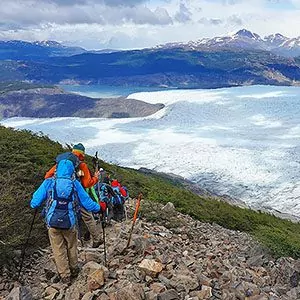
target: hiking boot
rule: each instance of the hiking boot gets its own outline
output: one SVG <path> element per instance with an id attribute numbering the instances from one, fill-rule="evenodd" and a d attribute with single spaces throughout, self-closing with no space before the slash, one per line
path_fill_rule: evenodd
<path id="1" fill-rule="evenodd" d="M 76 278 L 78 275 L 80 271 L 80 267 L 78 266 L 77 266 L 73 269 L 71 269 L 71 278 Z"/>
<path id="2" fill-rule="evenodd" d="M 97 248 L 103 243 L 100 241 L 96 241 L 98 242 L 93 241 L 92 246 L 92 248 Z"/>
<path id="3" fill-rule="evenodd" d="M 68 287 L 71 283 L 71 277 L 69 276 L 65 276 L 67 277 L 62 277 L 61 280 L 62 283 L 68 285 Z"/>

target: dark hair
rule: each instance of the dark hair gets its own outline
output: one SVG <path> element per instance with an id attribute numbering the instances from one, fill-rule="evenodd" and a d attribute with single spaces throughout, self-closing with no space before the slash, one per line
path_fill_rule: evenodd
<path id="1" fill-rule="evenodd" d="M 107 176 L 103 179 L 103 183 L 110 184 L 110 180 L 108 176 Z"/>

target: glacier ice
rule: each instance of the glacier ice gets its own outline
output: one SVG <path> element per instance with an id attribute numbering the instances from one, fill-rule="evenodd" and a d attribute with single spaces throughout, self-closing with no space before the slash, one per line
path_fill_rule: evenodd
<path id="1" fill-rule="evenodd" d="M 228 195 L 236 199 L 240 199 L 253 208 L 265 208 L 277 210 L 300 217 L 300 88 L 291 87 L 253 86 L 210 90 L 177 90 L 153 92 L 144 92 L 132 94 L 127 97 L 153 103 L 165 103 L 165 108 L 151 116 L 131 119 L 99 119 L 59 118 L 47 119 L 13 118 L 0 121 L 6 126 L 41 131 L 62 143 L 72 143 L 83 142 L 91 155 L 98 150 L 102 158 L 107 161 L 134 168 L 144 167 L 160 171 L 180 175 L 219 195 Z"/>

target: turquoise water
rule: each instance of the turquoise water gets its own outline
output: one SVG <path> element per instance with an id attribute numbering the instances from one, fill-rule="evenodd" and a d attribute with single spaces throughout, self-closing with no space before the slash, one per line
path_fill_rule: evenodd
<path id="1" fill-rule="evenodd" d="M 59 86 L 65 90 L 65 91 L 79 94 L 85 96 L 95 98 L 107 98 L 126 97 L 131 94 L 133 93 L 140 92 L 144 92 L 163 91 L 168 89 L 166 88 L 162 88 L 140 87 L 136 87 L 116 86 L 94 85 L 61 85 Z"/>

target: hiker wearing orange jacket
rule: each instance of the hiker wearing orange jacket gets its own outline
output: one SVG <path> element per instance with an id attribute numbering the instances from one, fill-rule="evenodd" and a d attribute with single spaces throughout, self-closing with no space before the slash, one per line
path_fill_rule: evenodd
<path id="1" fill-rule="evenodd" d="M 85 147 L 80 143 L 73 146 L 72 153 L 78 157 L 81 163 L 80 163 L 78 168 L 77 175 L 80 179 L 82 186 L 87 189 L 93 187 L 97 183 L 100 172 L 96 172 L 92 175 L 87 165 L 84 161 L 85 157 Z M 93 243 L 92 247 L 96 248 L 100 246 L 101 242 L 101 236 L 97 227 L 96 222 L 92 214 L 88 212 L 83 208 L 81 208 L 81 214 L 82 218 L 88 229 L 93 239 Z M 45 179 L 51 178 L 55 175 L 56 165 L 54 165 L 45 175 Z M 103 203 L 100 204 L 104 212 L 106 208 L 102 207 Z"/>
<path id="2" fill-rule="evenodd" d="M 86 163 L 84 162 L 85 156 L 84 152 L 85 150 L 84 146 L 81 143 L 74 146 L 72 152 L 74 154 L 78 157 L 81 163 L 79 165 L 79 172 L 80 181 L 83 187 L 86 188 L 90 188 L 95 185 L 98 181 L 98 178 L 100 173 L 99 171 L 94 173 L 94 175 L 91 175 L 91 173 Z M 47 179 L 53 177 L 55 173 L 56 169 L 56 165 L 54 165 L 45 175 L 45 179 Z"/>

